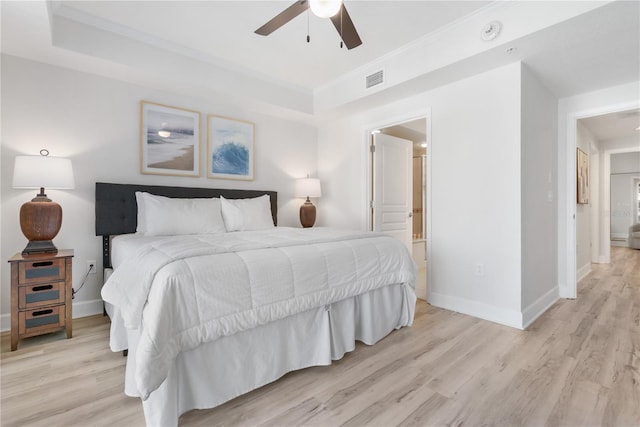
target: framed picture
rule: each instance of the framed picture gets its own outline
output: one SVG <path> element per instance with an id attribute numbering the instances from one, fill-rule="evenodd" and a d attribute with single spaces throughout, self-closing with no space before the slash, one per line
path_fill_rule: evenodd
<path id="1" fill-rule="evenodd" d="M 254 124 L 250 122 L 237 120 L 220 116 L 208 115 L 208 168 L 207 177 L 214 178 L 244 180 L 254 180 Z"/>
<path id="2" fill-rule="evenodd" d="M 141 101 L 141 174 L 153 174 L 183 176 L 200 176 L 200 112 L 168 106 L 149 102 Z"/>
<path id="3" fill-rule="evenodd" d="M 579 148 L 577 148 L 577 204 L 589 204 L 589 162 L 588 155 L 583 151 Z"/>

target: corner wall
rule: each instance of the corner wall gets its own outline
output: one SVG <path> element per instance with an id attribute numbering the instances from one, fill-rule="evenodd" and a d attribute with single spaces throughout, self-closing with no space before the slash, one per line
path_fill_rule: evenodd
<path id="1" fill-rule="evenodd" d="M 521 140 L 522 149 L 521 164 L 522 190 L 521 194 L 522 206 L 522 296 L 523 327 L 527 326 L 554 303 L 558 299 L 557 278 L 557 223 L 556 219 L 557 203 L 556 193 L 557 175 L 557 100 L 527 67 L 523 65 L 522 69 Z"/>
<path id="2" fill-rule="evenodd" d="M 593 190 L 594 184 L 594 165 L 595 161 L 592 150 L 592 146 L 597 145 L 597 141 L 588 129 L 578 120 L 576 132 L 576 146 L 589 156 L 590 195 L 588 204 L 576 204 L 576 277 L 577 281 L 581 280 L 591 271 L 592 251 L 591 247 L 593 238 L 592 233 L 592 216 L 597 214 L 596 210 L 597 203 L 594 203 L 596 195 Z"/>
<path id="3" fill-rule="evenodd" d="M 427 236 L 431 246 L 428 291 L 428 299 L 431 304 L 515 327 L 522 327 L 521 304 L 521 278 L 520 93 L 520 63 L 514 63 L 391 104 L 323 124 L 319 130 L 319 177 L 323 180 L 322 224 L 365 229 L 367 222 L 367 174 L 369 170 L 366 146 L 368 139 L 367 132 L 376 127 L 384 127 L 420 116 L 430 110 L 430 138 L 431 169 L 429 178 L 431 203 L 429 216 L 431 225 Z M 475 274 L 480 263 L 484 272 Z"/>
<path id="4" fill-rule="evenodd" d="M 63 207 L 63 221 L 61 231 L 54 241 L 58 248 L 74 248 L 73 273 L 73 287 L 78 289 L 84 275 L 87 260 L 97 260 L 98 274 L 89 276 L 87 283 L 73 302 L 73 316 L 79 317 L 103 312 L 100 293 L 102 278 L 101 238 L 95 236 L 94 219 L 94 191 L 96 181 L 161 185 L 272 190 L 279 191 L 279 225 L 298 226 L 298 209 L 303 200 L 293 198 L 294 179 L 316 172 L 317 128 L 265 115 L 223 98 L 208 98 L 189 96 L 128 83 L 9 56 L 2 54 L 1 71 L 2 120 L 0 156 L 2 162 L 0 195 L 1 209 L 0 284 L 0 330 L 10 329 L 10 274 L 7 259 L 24 248 L 27 242 L 20 230 L 18 215 L 21 204 L 33 197 L 35 190 L 12 189 L 13 162 L 16 155 L 26 154 L 35 155 L 45 147 L 55 156 L 71 158 L 73 164 L 76 186 L 75 190 L 46 192 Z M 141 99 L 199 111 L 201 115 L 201 169 L 204 175 L 199 178 L 140 175 L 139 104 Z M 206 114 L 216 114 L 255 122 L 255 181 L 214 180 L 206 178 Z"/>

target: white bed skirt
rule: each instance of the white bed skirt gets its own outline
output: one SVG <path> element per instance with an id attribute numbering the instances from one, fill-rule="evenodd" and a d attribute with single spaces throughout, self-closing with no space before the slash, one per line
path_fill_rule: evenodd
<path id="1" fill-rule="evenodd" d="M 312 366 L 328 365 L 354 349 L 356 340 L 372 345 L 395 329 L 412 324 L 416 300 L 414 289 L 410 285 L 401 284 L 389 286 L 324 307 L 312 310 L 246 331 L 227 336 L 179 355 L 162 385 L 142 402 L 147 426 L 176 426 L 180 415 L 190 410 L 212 408 L 243 394 L 274 381 L 288 372 Z M 137 334 L 129 330 L 128 339 L 129 355 L 126 368 L 125 393 L 130 396 L 139 397 L 134 377 Z M 114 337 L 122 345 L 122 329 L 111 338 L 114 345 Z M 109 306 L 110 316 L 114 311 Z"/>

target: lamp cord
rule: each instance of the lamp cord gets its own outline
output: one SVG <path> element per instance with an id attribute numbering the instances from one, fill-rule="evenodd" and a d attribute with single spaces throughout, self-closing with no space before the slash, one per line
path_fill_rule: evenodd
<path id="1" fill-rule="evenodd" d="M 93 264 L 89 264 L 89 268 L 86 273 L 79 288 L 76 291 L 72 286 L 72 299 L 75 299 L 75 295 L 80 291 L 85 284 L 87 279 L 89 275 L 92 271 L 94 269 L 94 265 Z"/>

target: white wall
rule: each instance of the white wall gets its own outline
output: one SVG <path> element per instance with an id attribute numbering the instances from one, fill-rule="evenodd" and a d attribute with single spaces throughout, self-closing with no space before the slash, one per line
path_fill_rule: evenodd
<path id="1" fill-rule="evenodd" d="M 586 276 L 591 270 L 592 218 L 592 203 L 594 195 L 591 190 L 588 204 L 576 204 L 576 276 L 578 280 Z M 591 178 L 593 174 L 593 169 L 591 165 L 593 158 L 591 147 L 597 144 L 597 140 L 587 128 L 579 120 L 577 123 L 576 146 L 589 156 L 590 164 L 589 177 Z"/>
<path id="2" fill-rule="evenodd" d="M 611 166 L 610 168 L 611 174 L 632 173 L 640 172 L 640 152 L 629 152 L 627 153 L 617 153 L 611 155 Z M 639 146 L 640 149 L 640 140 L 638 140 Z"/>
<path id="3" fill-rule="evenodd" d="M 420 116 L 429 110 L 431 169 L 429 194 L 431 198 L 430 235 L 429 300 L 432 304 L 517 327 L 521 326 L 521 305 L 520 150 L 520 63 L 509 65 L 408 98 L 398 102 L 326 123 L 320 127 L 318 146 L 319 159 L 318 168 L 323 184 L 322 212 L 325 216 L 322 222 L 337 226 L 365 228 L 367 223 L 367 132 L 375 127 L 383 127 Z M 479 276 L 473 273 L 479 263 L 484 265 L 484 275 Z"/>
<path id="4" fill-rule="evenodd" d="M 528 325 L 558 299 L 557 280 L 557 223 L 556 218 L 557 204 L 555 194 L 557 182 L 556 160 L 557 152 L 557 100 L 527 67 L 522 67 L 521 140 L 522 152 L 521 157 L 522 243 L 522 305 L 524 326 Z"/>
<path id="5" fill-rule="evenodd" d="M 634 181 L 640 179 L 640 172 L 634 173 L 612 174 L 610 182 L 611 214 L 610 232 L 612 241 L 622 239 L 621 245 L 627 246 L 628 231 L 630 226 L 636 223 L 636 209 L 634 205 L 637 203 L 637 191 L 634 185 Z"/>
<path id="6" fill-rule="evenodd" d="M 602 156 L 600 152 L 599 141 L 594 141 L 590 148 L 590 153 L 589 164 L 590 172 L 589 177 L 590 181 L 589 186 L 590 190 L 591 226 L 591 263 L 601 263 L 600 255 L 601 239 L 600 232 L 601 220 L 600 216 L 601 204 L 601 162 Z"/>
<path id="7" fill-rule="evenodd" d="M 602 89 L 566 98 L 560 99 L 558 105 L 558 263 L 558 273 L 560 296 L 567 298 L 576 298 L 575 220 L 574 216 L 576 212 L 575 193 L 576 160 L 575 156 L 576 140 L 576 123 L 578 119 L 613 112 L 627 110 L 640 107 L 640 81 Z M 600 215 L 601 221 L 608 221 L 609 213 L 606 204 L 601 203 Z M 608 191 L 606 185 L 601 187 L 600 201 L 608 201 Z M 608 236 L 606 240 L 601 237 L 600 242 L 604 250 L 608 250 Z M 602 173 L 606 174 L 604 170 L 607 164 L 606 159 L 601 157 Z M 602 147 L 601 156 L 607 156 Z M 602 263 L 609 260 L 603 258 Z"/>
<path id="8" fill-rule="evenodd" d="M 11 187 L 14 157 L 20 154 L 37 154 L 41 148 L 48 148 L 52 155 L 69 158 L 73 161 L 76 189 L 67 191 L 47 191 L 50 197 L 63 207 L 63 227 L 54 241 L 57 248 L 74 248 L 73 286 L 77 289 L 84 274 L 87 260 L 96 260 L 101 273 L 101 241 L 94 232 L 94 189 L 96 181 L 202 187 L 275 190 L 279 192 L 279 225 L 298 226 L 298 208 L 302 200 L 293 198 L 293 181 L 308 173 L 315 174 L 317 150 L 317 130 L 313 127 L 268 116 L 256 111 L 251 111 L 227 99 L 186 96 L 3 55 L 1 66 L 2 123 L 1 138 L 1 188 L 2 214 L 0 258 L 1 286 L 1 330 L 9 329 L 10 297 L 10 280 L 8 258 L 23 249 L 27 242 L 20 230 L 18 216 L 20 205 L 35 195 L 36 190 L 16 190 Z M 207 179 L 205 174 L 199 178 L 172 177 L 140 174 L 139 157 L 139 100 L 146 100 L 201 111 L 201 148 L 206 154 L 206 114 L 217 114 L 255 122 L 255 180 L 251 182 Z M 99 274 L 92 276 L 73 302 L 74 317 L 102 312 L 102 306 L 99 294 L 101 278 Z M 206 162 L 203 154 L 201 168 L 206 172 Z M 322 206 L 318 215 L 322 219 Z"/>
<path id="9" fill-rule="evenodd" d="M 611 175 L 610 180 L 611 220 L 610 227 L 612 241 L 615 237 L 624 239 L 624 246 L 627 245 L 626 241 L 628 237 L 628 230 L 630 226 L 637 222 L 636 216 L 637 190 L 634 182 L 640 179 L 640 152 L 629 152 L 612 154 L 610 158 L 611 163 L 610 168 Z"/>
<path id="10" fill-rule="evenodd" d="M 610 263 L 611 240 L 611 157 L 617 153 L 640 152 L 640 134 L 624 137 L 601 141 L 599 143 L 599 162 L 600 170 L 599 174 L 600 204 L 599 212 L 598 237 L 599 242 L 598 263 Z"/>

